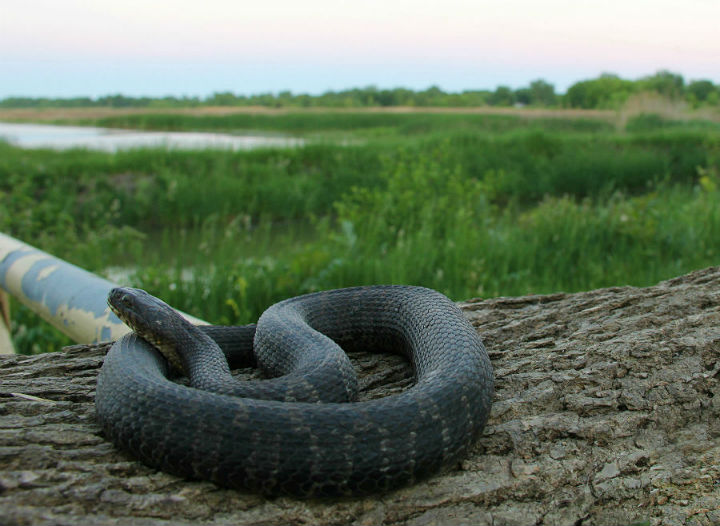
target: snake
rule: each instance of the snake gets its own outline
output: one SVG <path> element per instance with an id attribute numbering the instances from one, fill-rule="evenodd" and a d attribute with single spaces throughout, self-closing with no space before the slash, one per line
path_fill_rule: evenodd
<path id="1" fill-rule="evenodd" d="M 98 375 L 95 401 L 97 417 L 105 435 L 118 447 L 151 467 L 189 479 L 210 481 L 219 486 L 270 495 L 318 497 L 381 493 L 420 481 L 461 461 L 481 434 L 490 413 L 494 382 L 492 366 L 482 340 L 457 305 L 441 293 L 424 287 L 397 285 L 373 285 L 315 292 L 280 301 L 263 312 L 255 325 L 237 326 L 193 325 L 163 301 L 138 288 L 118 287 L 109 292 L 108 303 L 113 312 L 133 330 L 111 345 Z M 347 353 L 362 351 L 399 353 L 413 365 L 414 382 L 407 390 L 380 398 L 357 402 L 358 382 Z M 242 382 L 232 377 L 231 368 L 249 365 L 258 367 L 266 379 Z M 184 384 L 177 377 L 188 376 Z"/>

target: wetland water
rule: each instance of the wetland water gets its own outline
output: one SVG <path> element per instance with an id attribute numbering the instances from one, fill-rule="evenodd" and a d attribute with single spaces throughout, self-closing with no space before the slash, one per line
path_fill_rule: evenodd
<path id="1" fill-rule="evenodd" d="M 0 139 L 23 148 L 50 148 L 60 150 L 75 148 L 84 148 L 112 152 L 125 149 L 165 147 L 173 149 L 205 149 L 209 148 L 239 150 L 267 147 L 295 147 L 304 145 L 303 139 L 285 137 L 254 135 L 235 135 L 216 133 L 194 132 L 154 132 L 82 126 L 64 126 L 44 124 L 16 123 L 0 122 Z"/>

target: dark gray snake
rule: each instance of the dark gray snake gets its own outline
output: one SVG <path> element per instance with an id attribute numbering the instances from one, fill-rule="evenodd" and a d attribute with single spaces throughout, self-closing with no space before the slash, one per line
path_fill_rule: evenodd
<path id="1" fill-rule="evenodd" d="M 154 347 L 133 333 L 115 342 L 106 357 L 97 381 L 96 413 L 108 438 L 149 465 L 188 478 L 209 480 L 221 486 L 250 489 L 264 493 L 304 496 L 348 495 L 384 491 L 413 482 L 457 461 L 482 431 L 489 414 L 493 388 L 492 367 L 478 335 L 455 304 L 440 293 L 424 288 L 404 286 L 369 286 L 327 291 L 291 298 L 269 308 L 254 326 L 236 327 L 192 326 L 161 301 L 137 289 L 114 289 L 107 300 L 115 312 L 139 334 L 162 348 L 162 353 L 190 376 L 190 388 L 172 381 L 169 363 Z M 357 393 L 357 381 L 345 352 L 359 349 L 400 353 L 411 360 L 417 382 L 403 393 L 369 401 L 352 402 Z M 241 383 L 230 377 L 230 367 L 255 362 L 272 380 Z"/>

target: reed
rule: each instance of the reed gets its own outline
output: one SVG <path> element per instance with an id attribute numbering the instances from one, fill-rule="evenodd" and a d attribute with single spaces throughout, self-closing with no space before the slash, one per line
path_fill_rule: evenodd
<path id="1" fill-rule="evenodd" d="M 298 149 L 269 149 L 246 152 L 143 149 L 112 154 L 84 151 L 21 150 L 0 143 L 0 229 L 74 263 L 128 284 L 143 287 L 179 308 L 215 323 L 235 324 L 253 322 L 267 306 L 283 298 L 317 290 L 372 283 L 408 283 L 436 288 L 454 299 L 583 290 L 614 285 L 646 285 L 720 261 L 720 134 L 708 126 L 654 126 L 646 121 L 641 132 L 623 133 L 553 120 L 555 128 L 492 119 L 478 120 L 406 120 L 384 115 L 390 121 L 372 121 L 374 132 L 347 146 L 325 141 Z M 21 352 L 42 352 L 68 342 L 19 306 L 14 312 L 14 339 Z M 306 128 L 328 130 L 338 116 L 311 116 Z"/>

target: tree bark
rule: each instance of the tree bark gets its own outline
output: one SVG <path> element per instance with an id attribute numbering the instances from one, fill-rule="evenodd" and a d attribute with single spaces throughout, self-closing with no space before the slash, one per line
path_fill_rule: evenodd
<path id="1" fill-rule="evenodd" d="M 713 267 L 646 288 L 617 287 L 582 293 L 474 300 L 459 304 L 485 341 L 495 369 L 496 393 L 489 425 L 468 457 L 450 470 L 421 483 L 383 495 L 360 498 L 309 500 L 263 497 L 215 487 L 211 483 L 186 481 L 144 466 L 105 441 L 95 418 L 93 401 L 97 373 L 108 345 L 75 346 L 56 353 L 33 356 L 0 356 L 0 524 L 266 524 L 392 524 L 595 525 L 630 524 L 705 525 L 720 524 L 720 267 Z M 395 356 L 354 355 L 365 397 L 381 396 L 408 387 L 410 367 Z"/>

